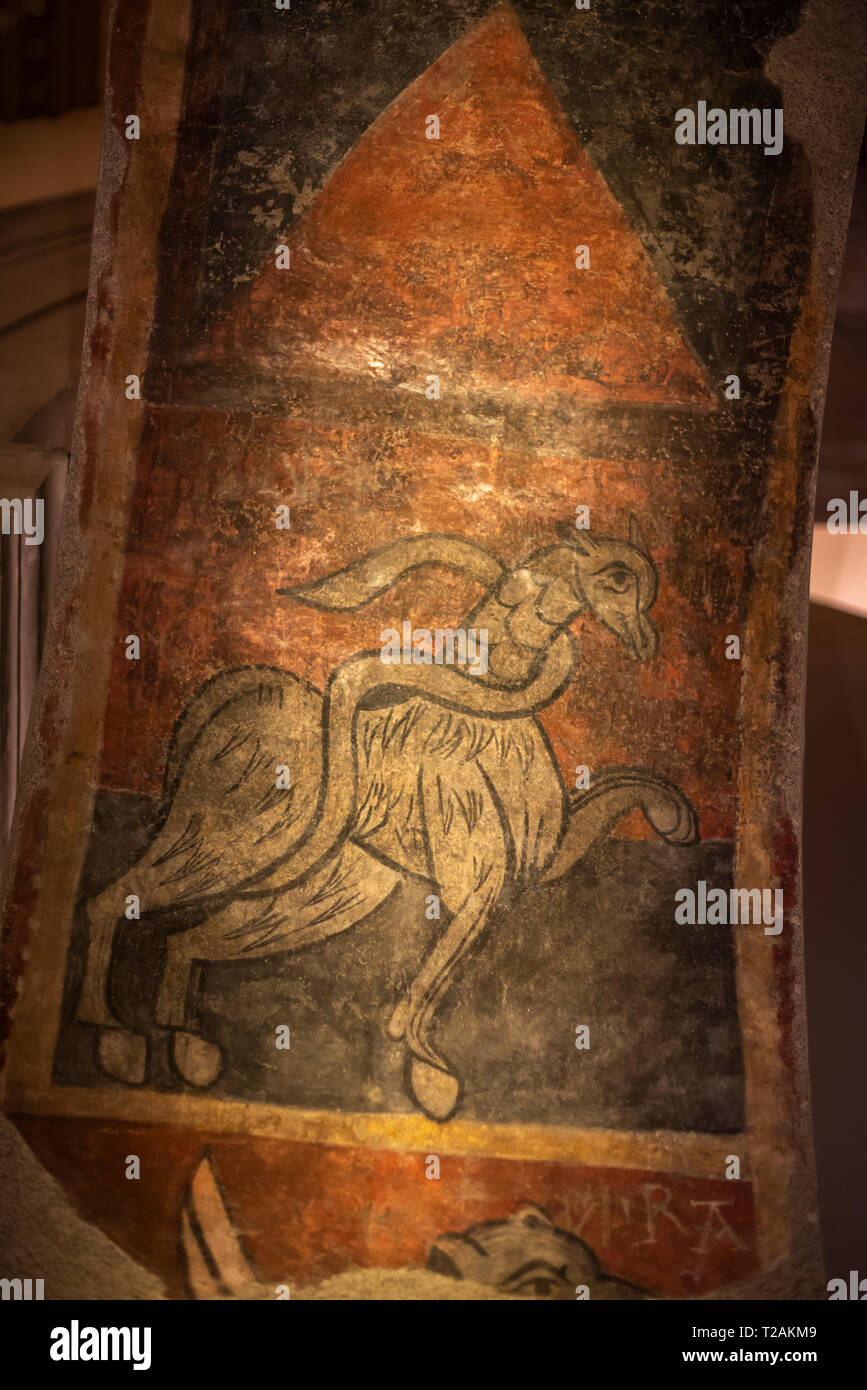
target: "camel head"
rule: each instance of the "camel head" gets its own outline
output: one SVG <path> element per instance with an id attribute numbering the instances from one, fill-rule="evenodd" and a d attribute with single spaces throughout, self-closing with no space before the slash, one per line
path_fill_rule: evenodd
<path id="1" fill-rule="evenodd" d="M 657 629 L 648 615 L 657 595 L 658 575 L 636 517 L 630 516 L 628 540 L 592 536 L 565 523 L 558 530 L 564 544 L 557 550 L 566 551 L 563 562 L 569 568 L 569 581 L 581 609 L 588 608 L 597 619 L 620 639 L 632 659 L 645 661 L 656 655 L 659 639 Z"/>

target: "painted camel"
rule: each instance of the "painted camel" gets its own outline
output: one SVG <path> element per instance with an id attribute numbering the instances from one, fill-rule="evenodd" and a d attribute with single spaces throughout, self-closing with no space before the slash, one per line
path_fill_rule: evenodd
<path id="1" fill-rule="evenodd" d="M 189 1084 L 213 1083 L 222 1067 L 221 1049 L 199 1033 L 190 982 L 201 963 L 277 956 L 345 931 L 371 914 L 407 875 L 427 882 L 449 915 L 441 934 L 391 1015 L 388 1034 L 407 1048 L 407 1088 L 426 1115 L 447 1120 L 458 1106 L 461 1081 L 433 1041 L 436 1012 L 459 966 L 506 890 L 561 877 L 636 807 L 665 842 L 684 846 L 698 839 L 696 815 L 682 791 L 662 777 L 635 768 L 598 771 L 588 791 L 567 791 L 538 714 L 562 694 L 576 671 L 577 649 L 567 624 L 587 610 L 616 634 L 632 659 L 649 660 L 657 650 L 658 634 L 648 614 L 657 593 L 657 571 L 633 517 L 625 541 L 562 528 L 560 540 L 509 569 L 485 549 L 455 536 L 424 535 L 398 541 L 308 586 L 282 591 L 296 601 L 328 611 L 360 609 L 419 566 L 445 565 L 477 580 L 486 591 L 463 625 L 489 633 L 485 674 L 426 660 L 385 666 L 379 651 L 358 653 L 335 669 L 324 694 L 290 673 L 264 667 L 244 667 L 218 675 L 200 688 L 177 723 L 167 758 L 162 816 L 149 848 L 131 868 L 86 903 L 90 947 L 76 1018 L 98 1029 L 97 1055 L 102 1070 L 132 1085 L 146 1081 L 148 1039 L 124 1027 L 112 1007 L 110 976 L 115 935 L 129 894 L 137 894 L 144 912 L 167 913 L 166 960 L 156 1007 L 156 1025 L 172 1030 L 172 1061 Z M 198 925 L 172 931 L 170 912 L 195 907 Z M 276 768 L 290 768 L 289 786 L 277 785 Z"/>

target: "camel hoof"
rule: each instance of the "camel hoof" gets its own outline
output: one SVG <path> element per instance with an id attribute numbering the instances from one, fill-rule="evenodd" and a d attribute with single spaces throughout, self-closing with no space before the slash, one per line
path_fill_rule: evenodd
<path id="1" fill-rule="evenodd" d="M 141 1085 L 146 1078 L 148 1049 L 147 1038 L 125 1029 L 102 1027 L 99 1031 L 97 1049 L 98 1065 L 104 1073 L 129 1085 Z"/>
<path id="2" fill-rule="evenodd" d="M 206 1087 L 216 1079 L 222 1069 L 222 1054 L 219 1047 L 194 1034 L 178 1030 L 172 1037 L 172 1058 L 175 1066 L 184 1080 L 197 1087 Z"/>
<path id="3" fill-rule="evenodd" d="M 440 1121 L 448 1119 L 456 1108 L 460 1090 L 460 1084 L 456 1078 L 449 1073 L 413 1057 L 411 1061 L 409 1081 L 411 1091 L 420 1107 L 430 1118 Z"/>

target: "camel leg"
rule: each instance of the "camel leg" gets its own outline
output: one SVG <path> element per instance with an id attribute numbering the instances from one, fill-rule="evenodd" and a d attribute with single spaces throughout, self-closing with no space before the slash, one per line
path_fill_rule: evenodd
<path id="1" fill-rule="evenodd" d="M 457 966 L 485 925 L 503 886 L 503 875 L 495 877 L 492 871 L 483 888 L 469 896 L 454 914 L 446 930 L 429 956 L 391 1020 L 388 1033 L 393 1037 L 405 1037 L 409 1055 L 409 1086 L 420 1106 L 432 1119 L 445 1120 L 453 1113 L 459 1098 L 460 1082 L 431 1042 L 435 1013 L 453 978 Z"/>
<path id="2" fill-rule="evenodd" d="M 131 866 L 113 883 L 86 902 L 85 911 L 88 928 L 88 943 L 84 979 L 76 1010 L 76 1021 L 96 1026 L 97 1030 L 97 1059 L 99 1067 L 108 1074 L 129 1084 L 140 1084 L 145 1078 L 147 1062 L 147 1039 L 124 1027 L 115 1014 L 111 997 L 111 970 L 117 927 L 124 915 L 128 896 L 138 896 L 141 911 L 147 912 L 172 906 L 178 895 L 177 885 L 165 879 L 165 870 L 156 862 L 161 852 L 161 837 L 158 836 L 139 861 Z"/>
<path id="3" fill-rule="evenodd" d="M 85 976 L 76 1014 L 77 1021 L 97 1025 L 96 1057 L 100 1070 L 129 1085 L 141 1084 L 147 1075 L 148 1041 L 146 1037 L 122 1026 L 114 1013 L 110 995 L 110 979 L 115 937 L 128 894 L 140 888 L 134 870 L 87 903 L 86 908 L 89 936 Z M 158 1016 L 168 1013 L 179 1017 L 185 1006 L 186 991 L 194 957 L 191 953 L 198 932 L 194 930 L 168 936 L 168 959 L 158 1003 Z M 187 1069 L 195 1074 L 199 1084 L 206 1084 L 201 1078 L 211 1069 L 209 1080 L 213 1080 L 215 1059 L 211 1057 L 207 1065 L 191 1062 Z M 211 1046 L 192 1036 L 188 1049 L 210 1050 Z"/>
<path id="4" fill-rule="evenodd" d="M 78 1021 L 117 1027 L 118 1021 L 112 1009 L 109 993 L 110 973 L 114 940 L 117 926 L 123 916 L 128 889 L 123 881 L 118 881 L 87 902 L 85 910 L 89 935 L 85 975 L 76 1015 Z"/>
<path id="5" fill-rule="evenodd" d="M 461 1085 L 447 1062 L 430 1042 L 435 1012 L 453 977 L 458 964 L 483 929 L 505 882 L 506 851 L 504 826 L 483 783 L 478 793 L 483 809 L 473 826 L 460 816 L 459 805 L 466 788 L 461 788 L 458 795 L 435 779 L 423 789 L 426 826 L 434 881 L 452 918 L 390 1019 L 388 1034 L 395 1039 L 404 1039 L 408 1049 L 409 1087 L 421 1107 L 431 1118 L 446 1120 L 457 1105 Z"/>
<path id="6" fill-rule="evenodd" d="M 171 1031 L 171 1061 L 183 1080 L 196 1087 L 209 1086 L 221 1072 L 223 1065 L 222 1049 L 201 1036 L 193 987 L 204 948 L 203 929 L 195 928 L 185 932 L 172 933 L 166 940 L 166 959 L 156 1005 L 156 1022 L 158 1026 Z"/>
<path id="7" fill-rule="evenodd" d="M 156 1004 L 155 1017 L 158 1027 L 196 1030 L 198 1026 L 193 996 L 193 987 L 196 962 L 201 960 L 202 943 L 199 928 L 173 933 L 166 938 L 166 957 Z"/>
<path id="8" fill-rule="evenodd" d="M 89 933 L 85 975 L 76 1013 L 77 1021 L 97 1025 L 96 1052 L 97 1064 L 103 1072 L 128 1084 L 141 1084 L 146 1078 L 149 1045 L 144 1037 L 122 1026 L 113 1011 L 110 996 L 110 975 L 114 942 L 117 926 L 123 915 L 129 889 L 124 881 L 118 880 L 88 902 L 85 909 Z"/>
<path id="9" fill-rule="evenodd" d="M 187 1080 L 196 1085 L 210 1084 L 220 1066 L 219 1052 L 188 1025 L 186 998 L 190 974 L 195 961 L 255 958 L 295 949 L 353 926 L 377 907 L 394 888 L 400 876 L 351 844 L 340 855 L 302 885 L 270 898 L 238 898 L 198 927 L 168 936 L 168 954 L 157 1011 L 165 1026 L 176 1029 L 172 1059 Z M 123 915 L 128 894 L 137 894 L 144 909 L 171 907 L 176 888 L 161 881 L 159 866 L 149 862 L 156 854 L 156 841 L 143 859 L 86 904 L 89 938 L 85 976 L 76 1012 L 77 1021 L 97 1026 L 97 1063 L 104 1072 L 129 1084 L 142 1084 L 147 1073 L 148 1039 L 123 1027 L 113 1011 L 110 995 L 110 973 L 116 928 Z"/>
<path id="10" fill-rule="evenodd" d="M 594 843 L 608 835 L 622 818 L 635 809 L 640 809 L 657 835 L 669 844 L 690 845 L 699 840 L 697 818 L 688 799 L 674 783 L 638 769 L 609 769 L 599 774 L 593 787 L 584 793 L 573 793 L 570 799 L 570 814 L 565 833 L 552 861 L 543 876 L 545 882 L 559 878 L 584 857 Z"/>
<path id="11" fill-rule="evenodd" d="M 185 1081 L 196 1086 L 210 1086 L 223 1068 L 222 1050 L 202 1036 L 193 987 L 199 966 L 208 962 L 260 958 L 299 949 L 356 925 L 387 898 L 400 879 L 395 871 L 374 860 L 357 847 L 349 845 L 337 859 L 305 883 L 268 898 L 236 898 L 196 928 L 171 934 L 166 941 L 167 953 L 156 1009 L 156 1024 L 171 1031 L 171 1060 Z"/>

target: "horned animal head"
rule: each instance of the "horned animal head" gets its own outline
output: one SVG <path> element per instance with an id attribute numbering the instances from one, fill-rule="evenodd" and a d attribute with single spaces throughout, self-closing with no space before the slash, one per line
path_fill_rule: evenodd
<path id="1" fill-rule="evenodd" d="M 278 591 L 312 607 L 332 611 L 357 611 L 392 587 L 407 574 L 430 564 L 440 564 L 468 576 L 495 593 L 506 607 L 525 610 L 554 628 L 562 627 L 587 608 L 622 641 L 632 659 L 647 660 L 657 653 L 658 633 L 648 614 L 657 594 L 657 573 L 635 516 L 630 517 L 627 541 L 581 533 L 564 521 L 557 529 L 562 543 L 542 549 L 511 571 L 485 549 L 458 536 L 423 534 L 396 541 L 312 583 Z"/>
<path id="2" fill-rule="evenodd" d="M 656 655 L 659 639 L 658 632 L 648 613 L 657 595 L 658 575 L 637 520 L 631 515 L 627 541 L 604 537 L 594 537 L 565 523 L 558 527 L 558 532 L 565 544 L 571 568 L 570 582 L 594 616 L 620 639 L 632 659 L 645 661 Z"/>
<path id="3" fill-rule="evenodd" d="M 435 664 L 429 651 L 422 662 L 383 665 L 380 651 L 360 652 L 340 664 L 329 679 L 326 712 L 330 768 L 349 767 L 350 777 L 328 775 L 320 793 L 319 818 L 311 832 L 293 851 L 290 884 L 310 874 L 331 851 L 340 836 L 347 834 L 355 809 L 357 785 L 354 734 L 357 712 L 373 700 L 421 697 L 463 713 L 497 720 L 531 716 L 551 704 L 565 689 L 574 672 L 577 651 L 567 623 L 587 607 L 618 636 L 635 659 L 649 659 L 657 650 L 658 634 L 647 613 L 656 595 L 656 572 L 634 517 L 627 542 L 570 533 L 565 544 L 550 546 L 509 571 L 492 553 L 458 536 L 422 534 L 394 542 L 315 582 L 280 592 L 321 611 L 357 611 L 388 590 L 412 570 L 438 563 L 478 581 L 488 592 L 469 618 L 490 631 L 488 641 L 505 652 L 505 680 L 480 678 L 457 668 Z"/>

